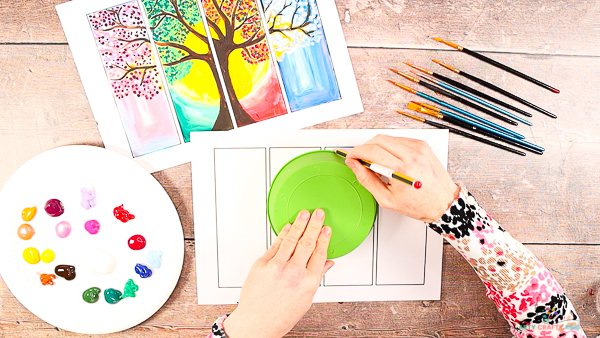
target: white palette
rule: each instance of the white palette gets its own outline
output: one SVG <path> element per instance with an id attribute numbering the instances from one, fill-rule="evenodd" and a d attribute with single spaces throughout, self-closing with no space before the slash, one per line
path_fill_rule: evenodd
<path id="1" fill-rule="evenodd" d="M 442 130 L 302 130 L 283 132 L 260 132 L 240 131 L 236 133 L 214 132 L 210 134 L 192 133 L 192 144 L 195 148 L 192 163 L 194 215 L 195 226 L 198 299 L 199 304 L 233 304 L 238 302 L 241 288 L 253 262 L 262 255 L 275 237 L 270 227 L 266 213 L 268 192 L 272 181 L 278 172 L 288 161 L 301 154 L 319 149 L 349 148 L 362 144 L 379 133 L 421 139 L 427 142 L 445 167 L 447 163 L 448 133 Z M 420 222 L 380 207 L 373 229 L 363 243 L 351 253 L 335 260 L 336 264 L 327 274 L 315 297 L 315 302 L 413 300 L 436 300 L 440 298 L 441 281 L 442 238 Z"/>

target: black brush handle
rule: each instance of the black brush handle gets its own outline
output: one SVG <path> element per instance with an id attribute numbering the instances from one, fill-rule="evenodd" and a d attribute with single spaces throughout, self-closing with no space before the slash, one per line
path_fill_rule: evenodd
<path id="1" fill-rule="evenodd" d="M 442 124 L 428 120 L 423 121 L 429 125 L 433 126 L 440 129 L 447 129 L 451 132 L 486 144 L 517 154 L 522 156 L 526 156 L 526 153 L 492 141 L 488 140 L 453 127 Z"/>
<path id="2" fill-rule="evenodd" d="M 523 104 L 544 114 L 553 118 L 557 118 L 556 115 L 542 108 L 511 93 L 488 82 L 479 78 L 469 74 L 462 71 L 459 74 L 469 79 L 495 91 L 506 96 Z"/>
<path id="3" fill-rule="evenodd" d="M 478 59 L 502 69 L 520 77 L 537 85 L 547 89 L 555 93 L 559 93 L 559 90 L 552 87 L 525 74 L 518 71 L 499 62 L 473 51 L 466 48 L 462 47 L 462 51 Z"/>
<path id="4" fill-rule="evenodd" d="M 473 102 L 458 96 L 438 86 L 428 82 L 420 81 L 419 84 L 426 88 L 445 96 L 451 99 L 461 103 L 465 105 L 478 110 L 484 113 L 503 121 L 516 126 L 518 125 L 518 123 L 504 116 L 497 113 L 491 111 Z"/>
<path id="5" fill-rule="evenodd" d="M 532 117 L 532 114 L 529 113 L 502 101 L 499 100 L 480 91 L 463 84 L 457 81 L 437 73 L 433 73 L 433 76 L 445 82 L 463 90 L 469 92 L 482 98 L 495 103 L 504 107 L 512 110 L 528 117 Z"/>

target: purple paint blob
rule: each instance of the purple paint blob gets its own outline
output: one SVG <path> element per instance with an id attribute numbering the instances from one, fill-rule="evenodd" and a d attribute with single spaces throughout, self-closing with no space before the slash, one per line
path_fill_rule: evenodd
<path id="1" fill-rule="evenodd" d="M 57 199 L 51 199 L 46 202 L 46 203 L 44 208 L 47 214 L 52 217 L 57 217 L 63 214 L 64 212 L 64 207 L 61 201 Z"/>
<path id="2" fill-rule="evenodd" d="M 96 196 L 96 193 L 94 188 L 90 191 L 82 187 L 81 192 L 81 196 L 82 198 L 80 203 L 83 208 L 87 210 L 95 206 L 97 204 L 94 200 Z"/>
<path id="3" fill-rule="evenodd" d="M 98 233 L 100 226 L 99 222 L 95 220 L 90 220 L 85 223 L 85 230 L 87 230 L 90 234 L 94 235 Z"/>

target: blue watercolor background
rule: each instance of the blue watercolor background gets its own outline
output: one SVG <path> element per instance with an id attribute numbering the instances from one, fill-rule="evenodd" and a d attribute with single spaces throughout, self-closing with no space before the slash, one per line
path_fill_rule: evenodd
<path id="1" fill-rule="evenodd" d="M 207 105 L 180 94 L 173 90 L 170 90 L 171 97 L 175 108 L 185 142 L 189 142 L 189 134 L 193 131 L 210 131 L 213 127 L 219 114 L 220 106 L 215 106 Z"/>

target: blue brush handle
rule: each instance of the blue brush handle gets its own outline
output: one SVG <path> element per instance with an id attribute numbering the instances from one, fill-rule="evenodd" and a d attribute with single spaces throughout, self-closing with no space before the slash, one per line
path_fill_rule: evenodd
<path id="1" fill-rule="evenodd" d="M 503 132 L 502 135 L 515 137 L 519 139 L 523 139 L 526 138 L 522 135 L 505 128 L 487 120 L 479 117 L 461 109 L 445 102 L 437 99 L 421 92 L 416 92 L 417 95 L 434 102 L 439 104 L 447 108 L 451 109 L 476 120 L 481 122 Z"/>
<path id="2" fill-rule="evenodd" d="M 451 91 L 457 94 L 461 95 L 479 103 L 510 117 L 519 121 L 527 125 L 532 126 L 532 123 L 526 120 L 512 114 L 507 111 L 496 106 L 475 96 L 461 90 L 455 87 L 440 81 L 435 82 L 442 87 Z"/>
<path id="3" fill-rule="evenodd" d="M 528 147 L 539 150 L 539 151 L 543 152 L 545 149 L 541 147 L 523 140 L 501 133 L 486 126 L 480 124 L 476 122 L 471 121 L 451 112 L 442 109 L 440 112 L 445 115 L 452 117 L 468 124 L 489 132 L 502 137 L 509 139 L 515 142 Z"/>

